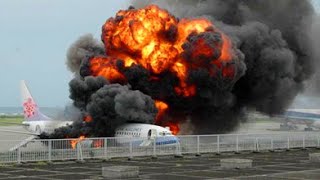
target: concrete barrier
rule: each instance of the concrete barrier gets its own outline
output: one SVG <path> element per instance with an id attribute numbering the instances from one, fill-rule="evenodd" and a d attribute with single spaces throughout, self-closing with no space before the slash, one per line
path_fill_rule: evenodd
<path id="1" fill-rule="evenodd" d="M 252 160 L 248 159 L 222 159 L 220 160 L 221 168 L 226 169 L 233 169 L 237 168 L 238 169 L 251 168 L 252 166 Z"/>
<path id="2" fill-rule="evenodd" d="M 135 178 L 139 177 L 139 167 L 137 166 L 112 166 L 108 167 L 102 167 L 102 176 L 106 178 L 107 179 L 122 179 Z"/>
<path id="3" fill-rule="evenodd" d="M 309 160 L 312 162 L 320 162 L 320 153 L 310 153 L 309 156 Z"/>

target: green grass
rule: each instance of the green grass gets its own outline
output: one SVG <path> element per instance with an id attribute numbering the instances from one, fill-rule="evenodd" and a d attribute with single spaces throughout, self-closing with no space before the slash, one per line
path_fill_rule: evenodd
<path id="1" fill-rule="evenodd" d="M 13 126 L 19 124 L 21 124 L 23 120 L 23 117 L 0 117 L 0 126 Z"/>

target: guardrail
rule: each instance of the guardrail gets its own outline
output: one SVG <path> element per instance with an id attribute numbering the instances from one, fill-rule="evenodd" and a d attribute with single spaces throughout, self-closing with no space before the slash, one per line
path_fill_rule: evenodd
<path id="1" fill-rule="evenodd" d="M 131 158 L 141 156 L 152 156 L 192 154 L 213 153 L 251 151 L 264 151 L 269 150 L 299 148 L 320 147 L 320 133 L 314 132 L 304 132 L 298 133 L 261 134 L 230 134 L 177 136 L 176 141 L 172 141 L 172 137 L 160 137 L 155 139 L 139 138 L 87 138 L 82 140 L 76 139 L 66 139 L 32 140 L 20 147 L 16 147 L 14 151 L 6 150 L 0 152 L 0 163 L 19 163 L 24 162 L 47 161 L 76 160 L 81 161 L 87 159 L 106 159 L 118 157 L 126 157 Z M 22 141 L 0 141 L 0 147 L 2 143 L 9 144 L 13 146 L 20 143 Z M 171 140 L 166 141 L 166 138 L 171 138 Z M 158 142 L 159 138 L 163 139 Z"/>

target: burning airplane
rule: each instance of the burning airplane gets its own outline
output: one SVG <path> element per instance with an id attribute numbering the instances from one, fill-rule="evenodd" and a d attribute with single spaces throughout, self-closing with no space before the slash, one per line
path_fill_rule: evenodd
<path id="1" fill-rule="evenodd" d="M 313 12 L 311 5 L 306 1 L 284 1 L 280 6 L 288 12 L 285 17 L 261 16 L 267 13 L 279 13 L 278 9 L 272 9 L 281 2 L 275 1 L 270 2 L 260 1 L 225 1 L 219 0 L 194 2 L 181 0 L 175 2 L 174 7 L 193 7 L 191 14 L 176 13 L 179 17 L 175 16 L 164 9 L 154 4 L 148 4 L 143 1 L 133 1 L 137 8 L 130 7 L 126 10 L 121 10 L 113 17 L 108 19 L 102 27 L 101 43 L 89 35 L 83 36 L 70 47 L 67 56 L 67 66 L 75 74 L 75 78 L 70 82 L 70 97 L 75 105 L 82 113 L 71 126 L 56 129 L 54 133 L 42 137 L 50 138 L 79 137 L 83 135 L 87 137 L 102 136 L 113 136 L 117 127 L 129 122 L 153 124 L 169 128 L 175 134 L 182 133 L 221 133 L 233 130 L 244 119 L 246 108 L 253 108 L 264 113 L 272 114 L 284 111 L 294 98 L 303 88 L 303 84 L 312 74 L 312 51 L 308 47 L 310 39 L 307 34 Z M 171 7 L 169 0 L 158 4 L 164 7 Z M 255 7 L 263 7 L 262 12 L 255 11 Z M 295 16 L 295 9 L 300 9 L 299 17 Z M 199 3 L 196 10 L 193 5 Z M 220 6 L 224 8 L 217 11 Z"/>

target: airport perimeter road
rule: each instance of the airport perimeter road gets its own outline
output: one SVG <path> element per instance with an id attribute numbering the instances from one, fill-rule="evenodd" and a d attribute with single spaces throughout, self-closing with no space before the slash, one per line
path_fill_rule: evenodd
<path id="1" fill-rule="evenodd" d="M 23 134 L 21 133 L 31 133 L 27 131 L 21 126 L 0 126 L 0 141 L 9 140 L 23 140 L 30 136 L 31 135 Z M 6 131 L 11 131 L 13 132 L 4 132 Z M 17 132 L 22 132 L 20 133 L 15 133 Z M 5 131 L 1 131 L 1 130 L 5 130 Z"/>
<path id="2" fill-rule="evenodd" d="M 0 152 L 4 152 L 7 151 L 14 146 L 30 136 L 31 135 L 15 133 L 14 134 L 14 131 L 21 132 L 29 133 L 28 132 L 20 126 L 0 126 L 0 147 Z M 13 131 L 13 132 L 5 132 L 1 131 L 2 130 Z"/>
<path id="3" fill-rule="evenodd" d="M 28 164 L 8 166 L 0 166 L 0 179 L 79 179 L 103 179 L 101 176 L 101 167 L 120 165 L 131 166 L 139 166 L 140 170 L 140 179 L 217 179 L 221 178 L 236 179 L 320 179 L 320 163 L 312 163 L 308 161 L 308 153 L 320 152 L 320 150 L 312 149 L 306 150 L 296 150 L 277 152 L 253 153 L 229 154 L 223 154 L 219 155 L 211 154 L 206 154 L 199 157 L 191 156 L 184 156 L 183 158 L 165 157 L 159 157 L 158 159 L 144 158 L 137 158 L 129 161 L 125 159 L 110 160 L 105 162 L 97 161 L 88 161 L 83 163 L 69 162 L 59 162 L 48 165 L 44 163 Z M 224 170 L 220 168 L 220 159 L 225 158 L 245 158 L 253 160 L 253 168 L 247 169 L 242 169 Z"/>

